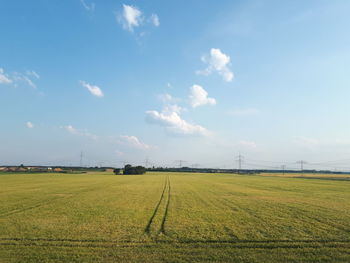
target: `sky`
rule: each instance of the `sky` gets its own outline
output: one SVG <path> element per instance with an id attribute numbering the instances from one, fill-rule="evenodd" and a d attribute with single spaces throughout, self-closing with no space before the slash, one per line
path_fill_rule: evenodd
<path id="1" fill-rule="evenodd" d="M 350 2 L 345 0 L 296 0 L 290 1 L 268 0 L 229 0 L 211 1 L 207 0 L 165 1 L 74 0 L 46 1 L 1 0 L 0 19 L 0 165 L 79 165 L 82 152 L 84 166 L 120 166 L 124 163 L 164 166 L 178 166 L 181 159 L 183 166 L 237 168 L 236 156 L 244 156 L 243 168 L 277 168 L 284 164 L 289 168 L 298 168 L 298 160 L 305 160 L 304 168 L 350 170 L 350 33 Z"/>

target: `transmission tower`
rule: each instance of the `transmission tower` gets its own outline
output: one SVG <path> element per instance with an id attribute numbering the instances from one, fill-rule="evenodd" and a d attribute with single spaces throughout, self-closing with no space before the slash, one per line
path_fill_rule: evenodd
<path id="1" fill-rule="evenodd" d="M 182 168 L 184 163 L 186 163 L 186 161 L 184 160 L 177 160 L 174 162 L 177 162 L 179 166 L 179 168 Z"/>
<path id="2" fill-rule="evenodd" d="M 283 171 L 283 176 L 285 173 L 285 171 L 286 165 L 281 165 L 281 167 Z"/>
<path id="3" fill-rule="evenodd" d="M 150 164 L 149 159 L 148 157 L 146 158 L 144 163 L 146 168 L 148 168 L 149 164 Z"/>
<path id="4" fill-rule="evenodd" d="M 244 158 L 240 153 L 237 157 L 236 155 L 236 162 L 238 163 L 238 167 L 240 171 L 242 168 L 242 163 L 244 162 Z"/>
<path id="5" fill-rule="evenodd" d="M 80 167 L 82 167 L 83 163 L 83 151 L 81 151 L 80 156 Z"/>
<path id="6" fill-rule="evenodd" d="M 304 164 L 307 164 L 307 162 L 303 160 L 298 161 L 296 163 L 300 164 L 300 167 L 301 171 L 305 170 L 304 169 Z"/>

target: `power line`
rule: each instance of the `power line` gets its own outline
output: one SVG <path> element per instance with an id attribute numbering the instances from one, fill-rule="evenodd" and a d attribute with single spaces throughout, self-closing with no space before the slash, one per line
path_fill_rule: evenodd
<path id="1" fill-rule="evenodd" d="M 149 159 L 150 158 L 146 157 L 145 161 L 144 164 L 145 162 L 145 167 L 148 168 L 149 164 L 150 164 Z"/>
<path id="2" fill-rule="evenodd" d="M 81 151 L 80 154 L 80 167 L 82 167 L 83 163 L 83 151 Z"/>
<path id="3" fill-rule="evenodd" d="M 239 153 L 239 154 L 236 158 L 236 162 L 238 162 L 239 170 L 241 170 L 242 166 L 242 162 L 244 161 L 244 157 Z"/>
<path id="4" fill-rule="evenodd" d="M 303 171 L 304 169 L 303 168 L 304 164 L 307 164 L 307 162 L 303 160 L 299 160 L 301 161 L 298 161 L 295 163 L 300 164 L 300 170 Z"/>
<path id="5" fill-rule="evenodd" d="M 282 165 L 281 167 L 283 171 L 283 176 L 285 173 L 285 171 L 286 165 Z"/>
<path id="6" fill-rule="evenodd" d="M 178 163 L 179 168 L 182 168 L 184 163 L 186 163 L 186 161 L 184 160 L 177 160 L 174 162 Z"/>

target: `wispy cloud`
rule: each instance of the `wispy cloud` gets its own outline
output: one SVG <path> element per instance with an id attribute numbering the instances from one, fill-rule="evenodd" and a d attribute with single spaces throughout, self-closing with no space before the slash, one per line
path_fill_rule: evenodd
<path id="1" fill-rule="evenodd" d="M 193 108 L 204 105 L 214 105 L 216 104 L 216 100 L 213 98 L 209 98 L 208 96 L 208 92 L 198 85 L 193 85 L 190 89 L 190 93 L 189 97 L 190 99 L 190 103 Z"/>
<path id="2" fill-rule="evenodd" d="M 315 139 L 316 138 L 311 138 L 303 136 L 297 136 L 293 138 L 294 143 L 298 144 L 300 146 L 311 147 L 316 146 L 320 144 L 319 140 Z"/>
<path id="3" fill-rule="evenodd" d="M 26 121 L 26 127 L 30 129 L 34 128 L 34 124 L 32 122 L 28 121 L 27 123 Z"/>
<path id="4" fill-rule="evenodd" d="M 125 144 L 128 146 L 139 149 L 146 150 L 153 148 L 153 146 L 147 144 L 142 142 L 135 136 L 122 135 L 118 138 L 120 138 L 120 142 L 123 144 Z"/>
<path id="5" fill-rule="evenodd" d="M 157 14 L 152 14 L 150 18 L 150 19 L 154 26 L 158 27 L 160 26 L 160 22 L 159 18 Z"/>
<path id="6" fill-rule="evenodd" d="M 233 72 L 229 69 L 230 63 L 230 56 L 227 55 L 223 53 L 220 49 L 212 48 L 209 55 L 202 56 L 201 61 L 209 66 L 203 70 L 199 70 L 195 72 L 198 74 L 203 75 L 209 75 L 215 72 L 222 76 L 223 80 L 227 82 L 231 82 L 233 80 L 234 76 Z"/>
<path id="7" fill-rule="evenodd" d="M 125 154 L 121 151 L 117 150 L 115 150 L 115 155 L 116 153 L 117 157 L 120 157 L 124 155 Z"/>
<path id="8" fill-rule="evenodd" d="M 123 9 L 121 13 L 117 13 L 116 16 L 118 23 L 120 23 L 124 29 L 130 32 L 134 32 L 135 29 L 142 26 L 147 24 L 151 24 L 156 27 L 160 27 L 160 20 L 157 14 L 152 14 L 147 20 L 145 17 L 141 9 L 135 6 L 123 4 Z M 140 36 L 142 36 L 146 35 L 146 32 L 142 32 L 141 31 Z"/>
<path id="9" fill-rule="evenodd" d="M 253 149 L 257 147 L 256 143 L 254 141 L 240 140 L 238 143 L 239 145 L 244 147 Z"/>
<path id="10" fill-rule="evenodd" d="M 104 95 L 102 91 L 98 86 L 92 85 L 88 83 L 87 83 L 84 81 L 80 81 L 80 83 L 84 88 L 88 89 L 91 94 L 97 97 L 103 97 Z"/>
<path id="11" fill-rule="evenodd" d="M 113 136 L 99 136 L 91 133 L 86 130 L 78 129 L 74 127 L 71 125 L 68 125 L 59 127 L 65 130 L 72 135 L 84 137 L 93 140 L 110 144 L 115 144 L 127 146 L 127 147 L 132 148 L 144 150 L 154 149 L 158 147 L 154 146 L 145 143 L 141 141 L 138 137 L 134 136 L 125 135 Z M 123 153 L 119 151 L 116 150 L 116 154 L 121 156 Z"/>
<path id="12" fill-rule="evenodd" d="M 12 83 L 12 81 L 9 77 L 4 71 L 3 68 L 0 68 L 0 84 L 8 84 Z"/>
<path id="13" fill-rule="evenodd" d="M 26 73 L 28 76 L 35 77 L 37 79 L 41 78 L 40 77 L 40 75 L 36 72 L 32 70 L 27 70 Z"/>
<path id="14" fill-rule="evenodd" d="M 259 114 L 261 112 L 258 109 L 254 108 L 247 108 L 245 109 L 238 109 L 230 111 L 227 112 L 228 115 L 237 116 L 251 116 Z"/>
<path id="15" fill-rule="evenodd" d="M 0 84 L 7 84 L 12 86 L 13 87 L 25 86 L 29 86 L 35 89 L 37 88 L 37 86 L 34 81 L 34 79 L 38 79 L 40 78 L 39 74 L 34 71 L 30 70 L 28 70 L 24 73 L 16 72 L 9 73 L 5 73 L 4 69 L 0 67 Z"/>
<path id="16" fill-rule="evenodd" d="M 60 127 L 64 129 L 71 134 L 75 135 L 82 136 L 95 140 L 98 139 L 98 136 L 90 133 L 84 130 L 77 129 L 71 125 L 67 125 L 67 126 Z"/>
<path id="17" fill-rule="evenodd" d="M 80 0 L 81 3 L 86 10 L 92 12 L 95 10 L 95 3 L 91 2 L 92 3 L 87 3 L 87 1 L 85 0 Z"/>

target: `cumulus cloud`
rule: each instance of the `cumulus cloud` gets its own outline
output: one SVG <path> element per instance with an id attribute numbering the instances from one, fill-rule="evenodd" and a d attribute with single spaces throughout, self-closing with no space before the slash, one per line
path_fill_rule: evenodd
<path id="1" fill-rule="evenodd" d="M 210 52 L 209 56 L 203 56 L 201 59 L 204 63 L 208 65 L 206 69 L 197 71 L 196 73 L 198 74 L 205 75 L 209 75 L 215 72 L 216 72 L 223 77 L 222 78 L 227 82 L 231 82 L 233 80 L 234 76 L 233 72 L 229 69 L 230 61 L 230 57 L 222 52 L 220 49 L 212 48 Z"/>
<path id="2" fill-rule="evenodd" d="M 8 84 L 12 83 L 12 81 L 9 77 L 4 71 L 3 68 L 0 68 L 0 84 Z"/>
<path id="3" fill-rule="evenodd" d="M 32 124 L 29 120 L 27 123 L 26 121 L 26 124 L 27 128 L 31 129 L 34 128 L 33 122 Z"/>
<path id="4" fill-rule="evenodd" d="M 84 88 L 88 89 L 91 94 L 97 97 L 103 97 L 104 95 L 102 91 L 98 86 L 92 85 L 88 83 L 87 83 L 84 81 L 80 81 L 80 83 Z"/>
<path id="5" fill-rule="evenodd" d="M 209 98 L 208 96 L 208 92 L 198 85 L 193 85 L 190 89 L 190 93 L 189 97 L 190 99 L 190 103 L 193 108 L 204 105 L 208 104 L 209 105 L 214 105 L 216 104 L 216 100 L 213 98 Z"/>
<path id="6" fill-rule="evenodd" d="M 174 134 L 183 135 L 196 135 L 205 136 L 209 135 L 209 131 L 205 128 L 199 125 L 189 123 L 181 118 L 177 112 L 173 111 L 167 111 L 159 112 L 154 110 L 152 111 L 146 111 L 146 120 L 150 123 L 156 124 L 164 127 L 170 132 Z"/>
<path id="7" fill-rule="evenodd" d="M 123 12 L 121 16 L 119 16 L 119 22 L 122 24 L 123 28 L 131 32 L 133 32 L 135 27 L 139 27 L 142 23 L 143 22 L 143 18 L 142 11 L 136 7 L 129 5 L 127 5 L 123 4 Z"/>
<path id="8" fill-rule="evenodd" d="M 146 19 L 142 11 L 137 7 L 130 5 L 123 4 L 123 9 L 121 14 L 116 14 L 117 18 L 117 21 L 121 24 L 124 29 L 130 32 L 134 32 L 135 29 L 139 27 L 143 26 L 147 24 L 151 24 L 156 27 L 160 27 L 160 20 L 157 14 L 153 14 L 147 18 Z M 146 32 L 142 32 L 141 31 L 140 36 L 142 36 L 146 35 Z"/>
<path id="9" fill-rule="evenodd" d="M 88 132 L 84 130 L 81 130 L 77 129 L 71 125 L 67 125 L 67 126 L 60 127 L 63 128 L 68 132 L 74 135 L 82 136 L 87 137 L 91 139 L 97 140 L 96 139 L 99 137 L 95 135 Z"/>
<path id="10" fill-rule="evenodd" d="M 95 3 L 93 3 L 93 2 L 89 4 L 84 0 L 80 0 L 81 3 L 86 10 L 89 11 L 93 12 L 95 9 Z"/>
<path id="11" fill-rule="evenodd" d="M 160 22 L 159 18 L 157 14 L 152 14 L 150 18 L 152 23 L 153 23 L 154 26 L 158 27 L 160 26 Z"/>
<path id="12" fill-rule="evenodd" d="M 120 142 L 134 148 L 145 150 L 152 148 L 153 147 L 149 145 L 142 142 L 135 136 L 122 135 L 118 138 L 120 138 Z"/>
<path id="13" fill-rule="evenodd" d="M 226 113 L 233 116 L 250 116 L 259 114 L 260 111 L 258 109 L 254 108 L 248 108 L 246 109 L 240 109 L 229 111 Z"/>

